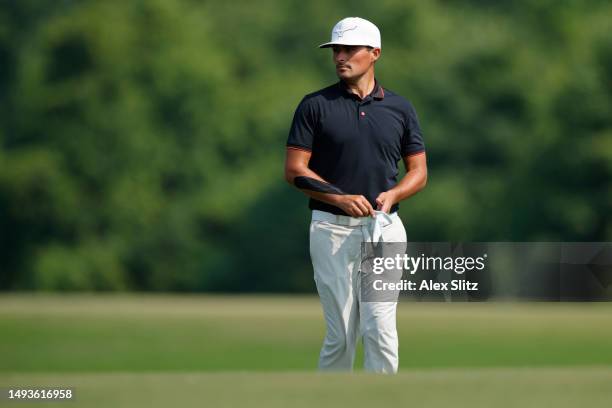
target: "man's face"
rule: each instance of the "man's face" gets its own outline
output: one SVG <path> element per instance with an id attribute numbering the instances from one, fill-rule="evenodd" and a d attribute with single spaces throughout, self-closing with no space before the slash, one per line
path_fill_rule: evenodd
<path id="1" fill-rule="evenodd" d="M 334 45 L 332 46 L 333 54 L 333 59 L 336 66 L 336 72 L 339 78 L 344 79 L 352 79 L 360 77 L 371 68 L 380 55 L 380 48 L 371 48 L 364 46 Z"/>

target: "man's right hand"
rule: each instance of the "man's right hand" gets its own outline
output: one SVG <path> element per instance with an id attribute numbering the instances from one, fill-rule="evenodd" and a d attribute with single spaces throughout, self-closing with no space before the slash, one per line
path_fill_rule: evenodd
<path id="1" fill-rule="evenodd" d="M 338 195 L 335 205 L 346 213 L 353 217 L 361 217 L 370 216 L 375 217 L 375 212 L 373 208 L 366 198 L 362 195 Z"/>

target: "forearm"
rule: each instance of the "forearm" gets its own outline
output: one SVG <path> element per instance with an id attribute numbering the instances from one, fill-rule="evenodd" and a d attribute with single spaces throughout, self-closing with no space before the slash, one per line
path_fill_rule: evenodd
<path id="1" fill-rule="evenodd" d="M 288 176 L 288 181 L 307 195 L 319 201 L 336 206 L 338 203 L 340 196 L 346 194 L 342 190 L 325 180 L 309 168 L 304 168 L 291 172 Z"/>
<path id="2" fill-rule="evenodd" d="M 424 188 L 427 181 L 427 170 L 419 168 L 408 171 L 398 184 L 389 191 L 393 193 L 394 199 L 394 203 L 398 203 L 403 200 L 412 196 Z"/>
<path id="3" fill-rule="evenodd" d="M 309 190 L 302 189 L 300 190 L 310 197 L 322 202 L 335 206 L 338 206 L 340 195 L 336 194 L 325 193 Z"/>

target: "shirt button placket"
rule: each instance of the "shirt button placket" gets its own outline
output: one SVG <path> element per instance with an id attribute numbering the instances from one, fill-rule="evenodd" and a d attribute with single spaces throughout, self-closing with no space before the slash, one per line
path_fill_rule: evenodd
<path id="1" fill-rule="evenodd" d="M 364 101 L 360 101 L 362 102 L 358 102 L 358 119 L 360 118 L 364 118 L 366 114 L 363 108 L 364 108 Z"/>

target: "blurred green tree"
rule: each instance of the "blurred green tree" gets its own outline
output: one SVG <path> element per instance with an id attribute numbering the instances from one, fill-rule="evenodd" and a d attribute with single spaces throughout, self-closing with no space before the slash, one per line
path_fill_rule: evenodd
<path id="1" fill-rule="evenodd" d="M 326 40 L 334 23 L 346 15 L 360 15 L 377 23 L 383 32 L 383 54 L 376 71 L 383 85 L 413 100 L 424 128 L 430 171 L 428 188 L 401 205 L 410 240 L 525 240 L 606 241 L 612 234 L 611 212 L 612 132 L 612 47 L 608 32 L 612 6 L 603 1 L 575 2 L 427 2 L 384 0 L 374 3 L 361 0 L 345 4 L 272 0 L 257 2 L 132 1 L 0 2 L 0 289 L 230 291 L 308 291 L 314 288 L 308 256 L 306 198 L 285 184 L 282 172 L 286 136 L 295 107 L 303 95 L 335 82 L 329 51 L 315 48 Z"/>

